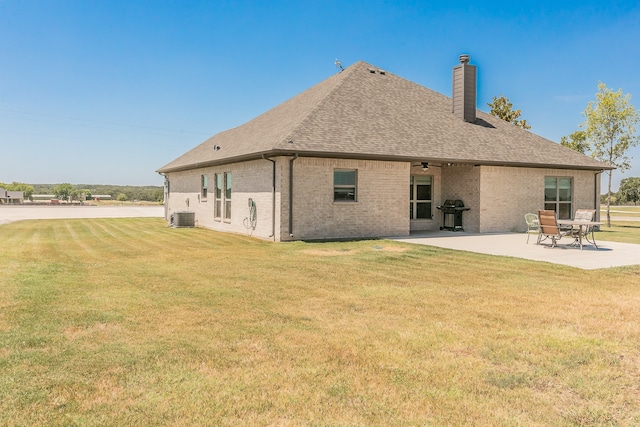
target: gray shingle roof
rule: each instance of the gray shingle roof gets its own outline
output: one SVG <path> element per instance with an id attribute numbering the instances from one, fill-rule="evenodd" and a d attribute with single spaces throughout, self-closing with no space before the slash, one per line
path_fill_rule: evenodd
<path id="1" fill-rule="evenodd" d="M 162 173 L 256 158 L 265 155 L 291 154 L 372 159 L 431 161 L 500 165 L 586 169 L 608 169 L 607 165 L 478 110 L 476 123 L 463 122 L 452 113 L 452 99 L 412 82 L 387 72 L 383 74 L 375 67 L 360 61 L 246 123 L 238 127 L 221 132 L 159 169 Z"/>

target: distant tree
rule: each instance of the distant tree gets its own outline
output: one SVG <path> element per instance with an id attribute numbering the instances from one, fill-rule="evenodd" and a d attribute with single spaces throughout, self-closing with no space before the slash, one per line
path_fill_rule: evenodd
<path id="1" fill-rule="evenodd" d="M 34 184 L 34 194 L 53 194 L 54 192 L 53 190 L 55 186 L 50 184 Z"/>
<path id="2" fill-rule="evenodd" d="M 120 193 L 119 195 L 118 193 L 116 200 L 119 201 L 123 202 L 128 200 L 128 196 L 126 194 L 122 193 Z"/>
<path id="3" fill-rule="evenodd" d="M 83 194 L 81 190 L 77 189 L 73 188 L 75 189 L 72 189 L 69 195 L 70 199 L 73 201 L 77 201 L 82 200 L 82 198 Z"/>
<path id="4" fill-rule="evenodd" d="M 592 157 L 622 171 L 629 169 L 630 165 L 630 160 L 626 155 L 629 149 L 637 145 L 640 139 L 636 132 L 636 126 L 640 120 L 640 115 L 631 103 L 631 95 L 623 94 L 621 89 L 615 92 L 610 89 L 603 83 L 599 82 L 595 101 L 590 101 L 583 113 L 586 119 L 584 124 L 586 139 Z M 612 175 L 613 170 L 608 170 L 607 209 L 607 227 L 611 226 L 610 215 Z"/>
<path id="5" fill-rule="evenodd" d="M 628 202 L 633 202 L 635 206 L 640 200 L 640 177 L 629 177 L 621 180 L 619 189 L 617 194 L 621 201 Z"/>
<path id="6" fill-rule="evenodd" d="M 84 200 L 88 200 L 92 199 L 92 194 L 91 190 L 87 189 L 82 189 L 81 192 L 81 198 Z"/>
<path id="7" fill-rule="evenodd" d="M 618 203 L 618 198 L 617 193 L 612 193 L 610 197 L 611 197 L 611 203 L 614 205 Z M 600 203 L 603 205 L 607 203 L 607 200 L 609 196 L 608 194 L 604 194 L 600 196 Z"/>
<path id="8" fill-rule="evenodd" d="M 583 154 L 587 154 L 589 150 L 589 145 L 586 140 L 586 132 L 582 130 L 578 130 L 567 136 L 561 137 L 560 143 L 561 145 L 579 152 Z"/>
<path id="9" fill-rule="evenodd" d="M 72 185 L 68 183 L 63 183 L 54 187 L 54 193 L 56 197 L 57 198 L 61 200 L 66 200 L 68 201 L 70 199 L 71 193 L 74 189 Z"/>
<path id="10" fill-rule="evenodd" d="M 523 119 L 518 119 L 521 115 L 521 110 L 513 110 L 513 106 L 509 99 L 500 94 L 500 97 L 493 97 L 493 101 L 487 104 L 491 109 L 490 114 L 495 117 L 502 119 L 524 129 L 531 129 L 531 126 L 527 124 L 527 121 Z"/>
<path id="11" fill-rule="evenodd" d="M 151 201 L 162 202 L 164 198 L 164 193 L 162 189 L 156 189 L 152 191 L 151 196 Z"/>

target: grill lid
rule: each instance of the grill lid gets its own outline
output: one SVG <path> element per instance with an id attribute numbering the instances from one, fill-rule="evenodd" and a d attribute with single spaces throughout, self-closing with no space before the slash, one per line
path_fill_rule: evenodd
<path id="1" fill-rule="evenodd" d="M 464 207 L 464 204 L 462 200 L 458 199 L 455 200 L 451 199 L 447 199 L 442 206 L 445 207 L 451 208 L 460 207 Z"/>
<path id="2" fill-rule="evenodd" d="M 436 207 L 437 209 L 442 210 L 469 210 L 469 208 L 465 208 L 464 206 L 464 202 L 462 200 L 458 199 L 448 199 L 441 205 Z"/>

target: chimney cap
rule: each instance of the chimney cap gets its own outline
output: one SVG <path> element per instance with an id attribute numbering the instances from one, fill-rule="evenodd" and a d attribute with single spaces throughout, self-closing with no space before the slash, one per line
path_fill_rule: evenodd
<path id="1" fill-rule="evenodd" d="M 459 59 L 461 63 L 468 63 L 470 60 L 470 55 L 468 54 L 464 54 L 460 55 Z"/>

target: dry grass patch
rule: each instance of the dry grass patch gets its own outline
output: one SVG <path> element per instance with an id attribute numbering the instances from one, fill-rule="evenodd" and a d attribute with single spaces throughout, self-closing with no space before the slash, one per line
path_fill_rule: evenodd
<path id="1" fill-rule="evenodd" d="M 364 247 L 356 249 L 341 248 L 337 249 L 333 248 L 317 248 L 301 250 L 301 253 L 316 256 L 339 256 L 360 254 L 373 251 L 396 252 L 404 252 L 410 249 L 406 245 L 382 244 L 378 244 L 378 242 L 373 242 L 371 246 Z M 316 245 L 324 245 L 327 243 L 312 243 Z"/>
<path id="2" fill-rule="evenodd" d="M 276 244 L 199 229 L 171 229 L 156 219 L 26 221 L 0 226 L 0 239 L 13 243 L 0 247 L 0 291 L 4 297 L 0 338 L 0 425 L 640 425 L 640 323 L 640 267 L 587 271 L 542 263 L 384 241 Z"/>

